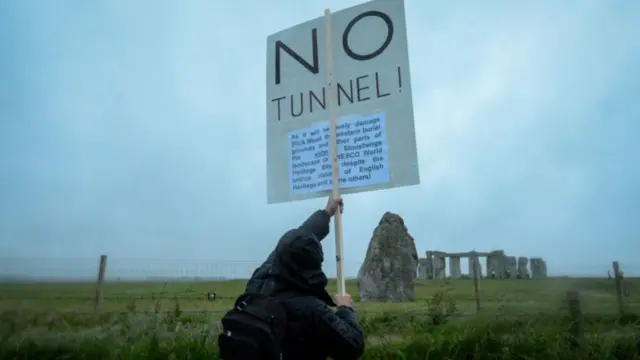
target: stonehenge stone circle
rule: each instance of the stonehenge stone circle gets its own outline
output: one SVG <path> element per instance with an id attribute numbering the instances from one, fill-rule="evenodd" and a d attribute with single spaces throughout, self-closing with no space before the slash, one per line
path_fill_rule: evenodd
<path id="1" fill-rule="evenodd" d="M 361 301 L 415 301 L 415 280 L 417 276 L 416 270 L 418 266 L 418 257 L 414 239 L 408 232 L 403 220 L 399 215 L 386 211 L 373 233 L 365 258 L 357 277 L 357 285 Z"/>
<path id="2" fill-rule="evenodd" d="M 493 270 L 497 278 L 507 278 L 507 273 L 509 273 L 509 278 L 515 279 L 518 272 L 523 279 L 527 278 L 528 273 L 531 279 L 543 279 L 547 277 L 547 266 L 545 261 L 541 257 L 534 258 L 507 256 L 503 250 L 495 250 L 488 252 L 476 252 L 475 250 L 470 252 L 454 253 L 450 253 L 439 251 L 426 251 L 426 258 L 420 258 L 417 267 L 418 278 L 425 279 L 441 280 L 446 278 L 446 262 L 448 257 L 450 270 L 449 273 L 451 278 L 461 278 L 463 275 L 461 269 L 461 258 L 468 258 L 468 276 L 472 278 L 475 276 L 474 269 L 474 258 L 486 257 L 486 276 L 490 278 Z M 478 261 L 478 267 L 482 274 L 482 267 Z"/>

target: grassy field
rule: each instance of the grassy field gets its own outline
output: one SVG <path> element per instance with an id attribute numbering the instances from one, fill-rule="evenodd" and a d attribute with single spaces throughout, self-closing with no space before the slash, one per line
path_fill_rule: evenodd
<path id="1" fill-rule="evenodd" d="M 623 298 L 625 315 L 620 315 L 613 280 L 560 278 L 544 280 L 481 280 L 481 312 L 476 311 L 472 280 L 421 281 L 416 284 L 417 300 L 409 303 L 369 303 L 356 301 L 356 309 L 367 337 L 366 359 L 640 359 L 638 342 L 640 331 L 634 314 L 640 314 L 640 279 L 624 279 L 624 285 L 631 293 Z M 0 284 L 0 359 L 215 359 L 218 320 L 244 288 L 245 281 L 188 283 L 114 282 L 105 284 L 103 311 L 95 311 L 95 284 Z M 581 299 L 583 337 L 573 338 L 575 326 L 569 317 L 565 298 L 567 290 L 579 290 Z M 350 294 L 358 294 L 354 281 L 347 284 Z M 207 292 L 216 292 L 216 301 L 207 301 Z"/>

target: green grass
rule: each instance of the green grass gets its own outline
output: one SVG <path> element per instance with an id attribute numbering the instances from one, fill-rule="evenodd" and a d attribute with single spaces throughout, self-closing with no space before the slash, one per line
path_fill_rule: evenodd
<path id="1" fill-rule="evenodd" d="M 421 281 L 416 284 L 417 301 L 408 303 L 367 303 L 356 301 L 355 307 L 367 338 L 367 348 L 364 359 L 640 359 L 637 341 L 640 333 L 634 314 L 640 314 L 640 296 L 633 291 L 624 300 L 626 316 L 620 317 L 613 281 L 605 279 L 550 279 L 546 280 L 481 280 L 481 311 L 476 313 L 473 286 L 471 280 Z M 215 339 L 218 331 L 218 320 L 245 286 L 243 280 L 226 282 L 175 283 L 106 283 L 104 291 L 105 301 L 101 312 L 94 311 L 95 284 L 0 284 L 0 359 L 217 359 Z M 564 300 L 567 290 L 580 290 L 584 318 L 584 346 L 578 347 L 568 331 L 572 326 Z M 640 280 L 627 279 L 624 285 L 640 290 Z M 219 298 L 211 303 L 206 298 L 206 292 L 215 291 Z M 349 293 L 357 294 L 355 283 L 347 282 Z"/>

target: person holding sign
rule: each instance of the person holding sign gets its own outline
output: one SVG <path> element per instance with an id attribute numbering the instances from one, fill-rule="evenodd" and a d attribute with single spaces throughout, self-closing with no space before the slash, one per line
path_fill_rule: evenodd
<path id="1" fill-rule="evenodd" d="M 274 324 L 287 324 L 264 337 L 271 340 L 276 339 L 277 344 L 265 345 L 265 341 L 249 352 L 251 346 L 250 335 L 263 326 L 250 324 L 252 317 L 235 314 L 229 317 L 227 335 L 222 334 L 226 358 L 243 357 L 248 360 L 258 354 L 273 354 L 276 348 L 282 359 L 309 360 L 330 358 L 345 360 L 354 360 L 362 356 L 365 347 L 364 336 L 352 306 L 351 295 L 345 294 L 331 297 L 326 289 L 328 280 L 322 269 L 324 257 L 321 242 L 328 234 L 331 219 L 338 211 L 343 212 L 343 200 L 339 197 L 330 197 L 324 210 L 315 211 L 300 227 L 287 231 L 280 239 L 275 249 L 264 263 L 255 271 L 246 286 L 245 292 L 236 302 L 236 307 L 239 311 L 254 306 L 250 312 L 264 314 Z M 233 338 L 239 339 L 233 344 Z M 223 328 L 226 321 L 223 317 Z M 266 305 L 258 306 L 258 302 Z"/>
<path id="2" fill-rule="evenodd" d="M 278 243 L 283 242 L 293 235 L 298 230 L 303 230 L 304 233 L 312 235 L 320 243 L 328 234 L 330 230 L 330 223 L 331 219 L 339 209 L 342 214 L 344 205 L 341 197 L 330 197 L 326 205 L 324 210 L 319 210 L 315 212 L 297 229 L 291 230 L 284 234 Z M 269 276 L 269 271 L 273 264 L 276 250 L 274 250 L 263 264 L 255 270 L 245 288 L 245 292 L 258 292 L 262 287 L 265 281 Z"/>

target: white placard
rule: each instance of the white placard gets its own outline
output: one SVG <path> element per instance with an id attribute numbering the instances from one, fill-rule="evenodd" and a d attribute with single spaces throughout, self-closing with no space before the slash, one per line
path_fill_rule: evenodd
<path id="1" fill-rule="evenodd" d="M 376 0 L 331 13 L 335 94 L 332 100 L 333 114 L 338 119 L 358 119 L 379 116 L 384 140 L 384 170 L 371 171 L 370 178 L 350 181 L 348 176 L 341 184 L 341 194 L 345 194 L 419 184 L 419 177 L 406 32 L 404 5 L 403 0 Z M 328 112 L 326 108 L 328 99 L 324 19 L 320 17 L 269 36 L 267 42 L 267 203 L 275 203 L 328 196 L 332 185 L 321 184 L 314 178 L 297 187 L 292 185 L 292 136 L 314 128 L 328 128 Z M 342 166 L 341 171 L 348 169 L 355 175 L 360 173 L 360 167 Z M 367 164 L 375 165 L 372 156 L 363 158 Z M 355 137 L 343 137 L 355 142 Z"/>

